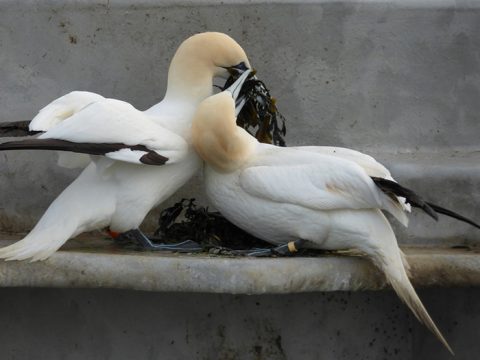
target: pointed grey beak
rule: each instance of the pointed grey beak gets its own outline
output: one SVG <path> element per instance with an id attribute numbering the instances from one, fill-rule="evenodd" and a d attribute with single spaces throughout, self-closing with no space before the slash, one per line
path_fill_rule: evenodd
<path id="1" fill-rule="evenodd" d="M 227 91 L 231 93 L 232 94 L 232 98 L 236 101 L 238 97 L 243 84 L 252 70 L 248 69 L 228 88 L 224 90 Z"/>
<path id="2" fill-rule="evenodd" d="M 242 87 L 244 83 L 251 71 L 249 68 L 242 73 L 242 75 L 228 88 L 224 90 L 227 91 L 231 93 L 232 97 L 235 101 L 236 105 L 236 115 L 238 115 L 242 109 L 245 104 L 246 99 L 242 98 L 238 98 Z"/>

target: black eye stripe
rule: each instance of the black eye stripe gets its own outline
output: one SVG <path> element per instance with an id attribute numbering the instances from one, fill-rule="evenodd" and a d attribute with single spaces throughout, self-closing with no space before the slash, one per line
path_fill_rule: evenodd
<path id="1" fill-rule="evenodd" d="M 248 69 L 248 68 L 244 62 L 242 62 L 232 67 L 233 68 L 234 68 L 238 70 L 244 71 Z"/>
<path id="2" fill-rule="evenodd" d="M 232 71 L 236 72 L 237 71 L 242 73 L 247 70 L 250 69 L 246 66 L 245 62 L 240 62 L 239 64 L 232 66 L 221 66 L 226 69 L 230 72 Z"/>

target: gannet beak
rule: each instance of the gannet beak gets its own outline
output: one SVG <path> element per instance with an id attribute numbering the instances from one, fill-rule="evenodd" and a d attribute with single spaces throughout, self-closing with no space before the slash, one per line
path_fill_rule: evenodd
<path id="1" fill-rule="evenodd" d="M 240 112 L 245 104 L 246 100 L 244 97 L 239 97 L 241 89 L 244 83 L 248 77 L 252 70 L 248 69 L 242 73 L 242 74 L 231 86 L 224 90 L 231 93 L 232 97 L 234 100 L 236 105 L 235 108 L 235 115 L 237 116 Z"/>
<path id="2" fill-rule="evenodd" d="M 232 94 L 232 98 L 236 101 L 240 93 L 241 87 L 242 89 L 243 84 L 248 77 L 248 76 L 251 72 L 251 70 L 247 68 L 242 74 L 235 82 L 226 89 L 224 90 L 229 92 Z"/>

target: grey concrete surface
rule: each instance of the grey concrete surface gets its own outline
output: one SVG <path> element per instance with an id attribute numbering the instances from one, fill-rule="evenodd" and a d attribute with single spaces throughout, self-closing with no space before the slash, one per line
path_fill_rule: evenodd
<path id="1" fill-rule="evenodd" d="M 378 290 L 387 287 L 384 277 L 370 262 L 359 256 L 334 255 L 311 257 L 275 258 L 249 258 L 221 256 L 210 256 L 206 254 L 176 254 L 130 251 L 118 247 L 109 239 L 93 239 L 72 240 L 66 248 L 57 252 L 45 261 L 32 263 L 23 261 L 0 262 L 0 287 L 107 288 L 143 290 L 156 292 L 250 294 L 283 294 L 322 291 L 343 291 Z M 408 247 L 403 249 L 411 266 L 412 282 L 416 287 L 467 287 L 480 286 L 480 257 L 477 250 Z M 0 241 L 0 246 L 6 246 L 8 242 Z"/>
<path id="2" fill-rule="evenodd" d="M 29 119 L 45 104 L 68 91 L 81 89 L 128 101 L 143 110 L 161 99 L 166 85 L 166 68 L 178 44 L 190 34 L 208 30 L 224 31 L 237 39 L 246 50 L 259 75 L 269 86 L 288 122 L 288 143 L 348 146 L 373 154 L 393 168 L 395 176 L 408 186 L 417 188 L 429 199 L 480 220 L 479 168 L 478 164 L 480 125 L 480 9 L 476 1 L 333 1 L 250 1 L 219 4 L 214 1 L 147 1 L 134 2 L 123 1 L 0 1 L 0 121 Z M 56 168 L 56 153 L 9 153 L 0 154 L 0 228 L 5 231 L 25 231 L 32 226 L 55 196 L 72 180 L 77 172 Z M 414 215 L 411 229 L 398 232 L 403 243 L 458 242 L 475 243 L 479 234 L 463 224 L 447 221 L 434 224 L 421 215 Z M 203 200 L 198 179 L 191 182 L 171 202 L 183 196 L 194 196 Z M 146 230 L 155 226 L 155 212 L 145 223 Z M 462 156 L 460 172 L 458 153 Z"/>
<path id="3" fill-rule="evenodd" d="M 0 359 L 11 359 L 294 359 L 451 359 L 450 355 L 410 314 L 393 292 L 388 290 L 372 292 L 358 291 L 364 289 L 382 289 L 385 285 L 382 276 L 365 261 L 357 257 L 337 257 L 274 259 L 236 259 L 198 255 L 162 255 L 127 251 L 115 248 L 108 240 L 74 240 L 46 261 L 35 263 L 22 262 L 0 263 Z M 479 291 L 470 287 L 480 285 L 480 263 L 477 251 L 407 248 L 406 252 L 412 267 L 413 281 L 430 313 L 446 335 L 459 359 L 474 359 L 479 350 L 477 326 L 480 320 Z M 422 290 L 426 286 L 442 286 L 442 289 Z M 115 290 L 111 288 L 144 290 L 148 291 Z"/>
<path id="4" fill-rule="evenodd" d="M 480 9 L 477 1 L 235 1 L 223 4 L 213 1 L 18 1 L 0 1 L 0 121 L 29 119 L 48 102 L 72 90 L 87 90 L 130 102 L 142 110 L 159 101 L 165 89 L 167 65 L 179 43 L 190 34 L 208 30 L 223 31 L 233 36 L 245 48 L 260 77 L 268 84 L 288 122 L 287 144 L 345 145 L 372 154 L 392 168 L 394 175 L 406 185 L 415 188 L 431 200 L 479 219 L 480 49 Z M 0 359 L 408 359 L 451 359 L 431 334 L 418 324 L 391 291 L 248 296 L 243 295 L 139 292 L 91 289 L 0 289 Z M 56 153 L 24 153 L 0 153 L 0 230 L 17 232 L 30 229 L 54 197 L 74 178 L 76 172 L 55 167 Z M 476 359 L 480 353 L 478 289 L 420 289 L 420 296 L 456 351 L 456 359 Z M 478 233 L 462 224 L 443 220 L 437 224 L 420 214 L 414 214 L 408 231 L 395 226 L 401 242 L 446 245 L 478 243 Z M 46 280 L 36 270 L 50 264 L 2 264 L 3 279 L 16 271 L 25 286 Z M 86 269 L 72 268 L 68 274 L 57 268 L 53 274 L 58 283 L 74 275 L 81 279 L 83 271 L 96 273 L 91 263 Z M 191 182 L 176 198 L 202 192 L 198 179 Z M 427 274 L 451 275 L 447 267 L 431 268 Z M 69 252 L 61 252 L 51 260 L 56 264 Z M 154 227 L 155 214 L 145 224 L 146 229 Z M 421 280 L 427 282 L 439 279 L 430 275 Z"/>
<path id="5" fill-rule="evenodd" d="M 480 318 L 479 289 L 437 289 L 421 290 L 419 294 L 456 352 L 453 358 L 409 313 L 392 292 L 318 293 L 285 295 L 241 296 L 210 294 L 179 294 L 94 290 L 0 289 L 0 321 L 2 328 L 0 335 L 0 353 L 2 359 L 60 359 L 119 360 L 144 359 L 179 360 L 183 359 L 214 360 L 319 360 L 393 360 L 455 359 L 460 360 L 476 360 L 480 349 L 478 338 L 478 325 Z"/>

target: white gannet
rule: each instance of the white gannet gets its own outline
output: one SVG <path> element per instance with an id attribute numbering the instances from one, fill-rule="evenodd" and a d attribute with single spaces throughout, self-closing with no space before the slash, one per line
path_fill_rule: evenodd
<path id="1" fill-rule="evenodd" d="M 419 320 L 427 326 L 451 352 L 450 347 L 426 311 L 409 280 L 407 260 L 398 246 L 395 235 L 382 210 L 386 210 L 396 217 L 402 224 L 407 225 L 406 211 L 410 211 L 410 205 L 423 209 L 436 218 L 436 211 L 452 216 L 478 227 L 475 223 L 454 213 L 424 201 L 418 195 L 394 182 L 388 170 L 369 156 L 353 150 L 329 147 L 308 147 L 286 148 L 260 143 L 243 129 L 236 125 L 235 92 L 225 91 L 207 98 L 199 105 L 192 124 L 192 139 L 196 150 L 205 162 L 204 177 L 206 193 L 212 205 L 234 224 L 255 236 L 278 246 L 275 250 L 281 253 L 294 252 L 299 246 L 330 250 L 357 249 L 364 253 L 384 274 L 398 295 L 408 306 Z M 251 255 L 260 255 L 262 250 L 252 251 Z M 247 71 L 239 79 L 245 78 Z"/>
<path id="2" fill-rule="evenodd" d="M 92 161 L 83 171 L 53 202 L 30 233 L 23 239 L 0 250 L 0 257 L 9 260 L 29 259 L 33 261 L 46 259 L 70 238 L 82 232 L 108 227 L 114 232 L 125 233 L 151 247 L 162 248 L 153 244 L 137 229 L 149 211 L 170 196 L 189 179 L 200 168 L 201 162 L 191 145 L 190 131 L 193 114 L 199 102 L 213 93 L 213 77 L 227 78 L 230 70 L 241 72 L 250 67 L 247 56 L 239 44 L 225 34 L 209 32 L 195 35 L 184 41 L 175 53 L 168 71 L 168 85 L 164 99 L 158 104 L 143 112 L 122 101 L 104 98 L 95 94 L 78 93 L 56 100 L 37 116 L 31 130 L 46 131 L 37 138 L 0 144 L 0 150 L 31 149 L 48 149 L 70 151 L 92 155 Z"/>

